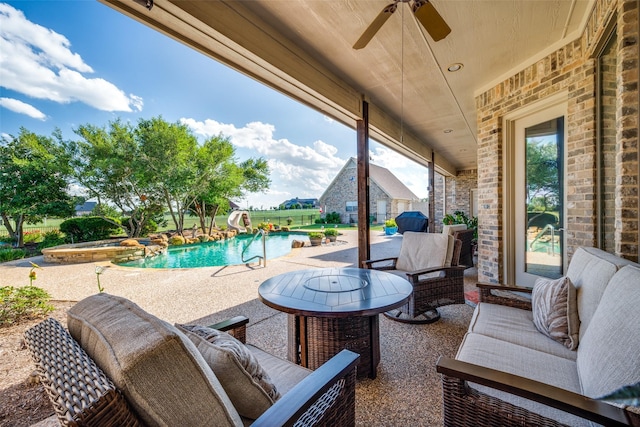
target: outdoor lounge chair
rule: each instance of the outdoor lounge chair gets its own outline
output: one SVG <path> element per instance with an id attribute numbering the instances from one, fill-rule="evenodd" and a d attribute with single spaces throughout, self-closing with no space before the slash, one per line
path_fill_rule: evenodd
<path id="1" fill-rule="evenodd" d="M 173 425 L 206 426 L 271 426 L 294 425 L 355 426 L 355 383 L 358 355 L 345 349 L 313 372 L 249 345 L 244 346 L 248 319 L 240 316 L 208 328 L 191 325 L 172 325 L 147 313 L 135 304 L 123 298 L 101 293 L 82 300 L 69 311 L 66 330 L 58 321 L 50 318 L 25 331 L 25 340 L 37 366 L 38 373 L 62 426 L 114 426 Z M 219 330 L 229 331 L 231 338 Z M 221 336 L 224 341 L 214 341 Z"/>
<path id="2" fill-rule="evenodd" d="M 452 235 L 443 233 L 432 233 L 410 232 L 403 233 L 403 238 L 400 254 L 396 257 L 363 261 L 363 268 L 383 270 L 406 277 L 413 286 L 413 292 L 408 302 L 403 307 L 384 313 L 387 317 L 393 320 L 410 323 L 431 323 L 437 321 L 440 317 L 437 307 L 453 304 L 461 304 L 465 303 L 463 274 L 466 267 L 459 265 L 460 253 L 462 242 Z"/>
<path id="3" fill-rule="evenodd" d="M 454 238 L 461 241 L 461 248 L 460 255 L 459 264 L 464 266 L 470 268 L 474 266 L 473 255 L 473 247 L 472 243 L 474 236 L 475 230 L 471 229 L 467 229 L 465 230 L 460 230 L 453 233 Z"/>

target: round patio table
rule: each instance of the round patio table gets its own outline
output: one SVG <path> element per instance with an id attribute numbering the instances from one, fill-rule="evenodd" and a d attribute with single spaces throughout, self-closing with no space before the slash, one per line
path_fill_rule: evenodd
<path id="1" fill-rule="evenodd" d="M 403 305 L 407 301 L 413 289 L 411 284 L 401 277 L 382 271 L 354 268 L 320 268 L 289 272 L 270 278 L 260 285 L 258 291 L 260 300 L 268 306 L 288 314 L 288 359 L 311 369 L 316 369 L 344 348 L 360 354 L 357 376 L 375 378 L 380 356 L 379 325 L 378 314 Z"/>

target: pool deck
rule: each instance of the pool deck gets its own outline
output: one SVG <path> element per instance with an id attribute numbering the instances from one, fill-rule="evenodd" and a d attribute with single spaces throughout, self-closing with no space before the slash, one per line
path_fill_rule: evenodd
<path id="1" fill-rule="evenodd" d="M 210 267 L 187 269 L 146 269 L 119 267 L 106 262 L 69 265 L 46 264 L 41 257 L 0 264 L 0 286 L 22 286 L 29 283 L 30 260 L 40 265 L 34 284 L 48 291 L 54 300 L 77 301 L 98 292 L 95 270 L 96 265 L 107 266 L 99 279 L 106 292 L 128 298 L 149 312 L 171 323 L 196 323 L 206 325 L 240 315 L 248 316 L 250 320 L 247 330 L 247 341 L 279 357 L 287 358 L 287 315 L 268 307 L 259 300 L 257 288 L 264 280 L 279 274 L 296 270 L 321 267 L 355 267 L 357 263 L 357 229 L 344 229 L 335 244 L 294 249 L 289 256 L 267 261 L 267 267 L 253 266 Z M 358 381 L 356 388 L 356 426 L 442 425 L 441 380 L 435 370 L 435 363 L 441 355 L 453 357 L 469 324 L 473 310 L 470 305 L 460 304 L 440 308 L 441 320 L 431 325 L 411 325 L 380 318 L 381 359 L 376 380 L 366 379 Z M 383 232 L 371 231 L 371 260 L 398 255 L 402 240 L 402 235 L 385 236 Z M 475 287 L 476 268 L 465 270 L 465 287 Z M 49 427 L 58 425 L 54 416 L 31 427 Z"/>
<path id="2" fill-rule="evenodd" d="M 148 269 L 118 266 L 106 261 L 77 264 L 57 264 L 44 262 L 42 256 L 0 264 L 0 286 L 23 286 L 29 283 L 28 277 L 32 261 L 40 266 L 34 285 L 42 288 L 49 292 L 53 300 L 77 301 L 98 292 L 95 267 L 99 265 L 106 268 L 99 278 L 105 292 L 130 299 L 152 314 L 170 322 L 188 322 L 208 317 L 214 313 L 224 313 L 241 314 L 254 317 L 253 313 L 242 312 L 242 306 L 248 302 L 257 300 L 257 288 L 265 280 L 281 273 L 308 268 L 325 267 L 355 267 L 357 262 L 357 229 L 344 229 L 336 242 L 321 246 L 293 249 L 289 255 L 267 261 L 266 267 L 257 264 L 220 267 L 207 267 L 188 269 Z M 402 240 L 402 235 L 386 236 L 381 232 L 372 231 L 371 236 L 371 258 L 380 258 L 397 254 Z"/>

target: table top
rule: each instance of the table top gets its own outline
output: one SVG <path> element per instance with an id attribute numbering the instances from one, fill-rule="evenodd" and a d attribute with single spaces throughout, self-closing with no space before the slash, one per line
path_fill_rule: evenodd
<path id="1" fill-rule="evenodd" d="M 345 317 L 374 315 L 400 306 L 406 302 L 411 294 L 413 287 L 406 279 L 383 271 L 354 268 L 318 268 L 289 272 L 270 278 L 260 285 L 258 290 L 260 301 L 277 310 L 292 314 L 319 317 Z"/>

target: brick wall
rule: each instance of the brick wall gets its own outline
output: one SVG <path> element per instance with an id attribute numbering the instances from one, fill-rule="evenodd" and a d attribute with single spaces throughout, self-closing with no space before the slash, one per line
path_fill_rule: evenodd
<path id="1" fill-rule="evenodd" d="M 358 210 L 350 212 L 346 210 L 346 202 L 357 201 L 357 164 L 351 160 L 338 175 L 331 185 L 319 200 L 319 204 L 327 213 L 336 212 L 340 214 L 343 223 L 357 222 Z M 375 182 L 371 182 L 369 189 L 370 209 L 370 214 L 376 216 L 376 222 L 381 223 L 390 218 L 395 218 L 399 213 L 399 204 L 404 203 L 405 210 L 411 209 L 411 200 L 395 199 L 390 199 Z M 386 201 L 386 206 L 385 213 L 377 216 L 378 208 L 378 204 L 380 200 Z"/>
<path id="2" fill-rule="evenodd" d="M 564 91 L 568 92 L 566 125 L 568 134 L 565 153 L 567 160 L 565 188 L 567 203 L 566 232 L 567 252 L 570 257 L 578 246 L 595 246 L 598 239 L 596 187 L 597 180 L 596 101 L 596 62 L 594 55 L 610 19 L 615 16 L 617 20 L 618 43 L 617 47 L 618 71 L 616 113 L 615 191 L 618 202 L 615 208 L 615 253 L 633 260 L 638 259 L 638 163 L 637 140 L 638 116 L 638 2 L 633 0 L 597 0 L 583 36 L 552 53 L 480 95 L 476 99 L 478 126 L 478 168 L 479 248 L 478 271 L 480 281 L 498 282 L 502 280 L 504 239 L 503 208 L 506 204 L 502 190 L 504 184 L 503 167 L 504 131 L 502 127 L 504 116 L 520 108 Z"/>
<path id="3" fill-rule="evenodd" d="M 471 190 L 477 188 L 478 184 L 478 171 L 475 169 L 458 171 L 456 176 L 452 177 L 445 177 L 437 173 L 435 175 L 435 210 L 436 214 L 435 223 L 435 232 L 441 232 L 442 228 L 442 220 L 445 214 L 452 214 L 459 210 L 465 212 L 468 216 L 472 216 L 471 207 Z"/>

